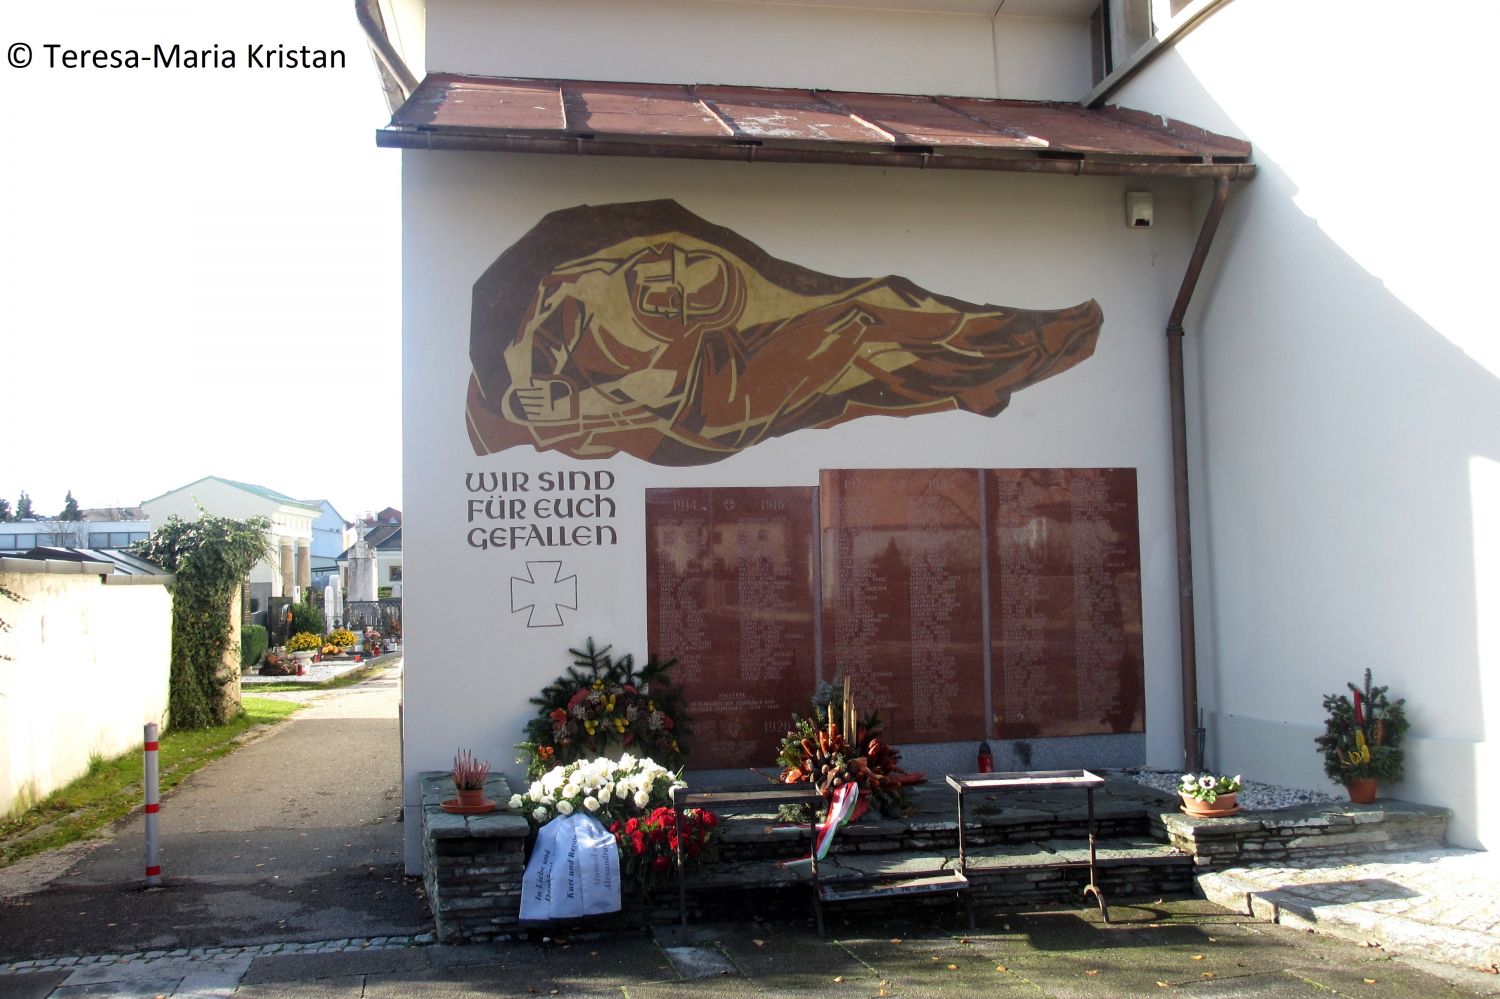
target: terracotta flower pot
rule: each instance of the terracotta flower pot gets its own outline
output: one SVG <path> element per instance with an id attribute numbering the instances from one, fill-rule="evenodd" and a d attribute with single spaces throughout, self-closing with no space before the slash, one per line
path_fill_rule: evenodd
<path id="1" fill-rule="evenodd" d="M 1346 787 L 1351 803 L 1368 804 L 1375 802 L 1377 790 L 1377 778 L 1354 778 L 1346 782 Z"/>
<path id="2" fill-rule="evenodd" d="M 484 792 L 482 788 L 476 789 L 466 789 L 458 788 L 457 793 L 458 799 L 461 806 L 468 807 L 478 806 L 482 804 L 484 800 L 483 796 Z"/>
<path id="3" fill-rule="evenodd" d="M 1193 817 L 1223 817 L 1233 815 L 1239 811 L 1239 807 L 1236 793 L 1218 794 L 1215 802 L 1210 803 L 1193 798 L 1186 795 L 1181 795 L 1184 812 Z"/>

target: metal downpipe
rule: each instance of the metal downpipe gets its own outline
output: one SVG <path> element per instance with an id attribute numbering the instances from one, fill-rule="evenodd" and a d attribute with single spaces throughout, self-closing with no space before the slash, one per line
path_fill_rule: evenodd
<path id="1" fill-rule="evenodd" d="M 370 8 L 370 0 L 355 0 L 356 17 L 369 43 L 376 58 L 401 91 L 403 101 L 409 98 L 418 86 L 418 82 L 395 49 L 384 28 Z"/>
<path id="2" fill-rule="evenodd" d="M 1198 772 L 1202 767 L 1204 730 L 1199 721 L 1189 490 L 1182 322 L 1224 212 L 1229 190 L 1229 179 L 1220 177 L 1215 180 L 1214 192 L 1166 327 L 1168 348 L 1178 583 L 1184 754 L 1184 766 L 1187 771 Z"/>

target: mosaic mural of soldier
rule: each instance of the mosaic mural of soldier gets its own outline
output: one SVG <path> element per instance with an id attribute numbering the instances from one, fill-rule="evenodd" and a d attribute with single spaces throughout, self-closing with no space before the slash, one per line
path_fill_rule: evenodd
<path id="1" fill-rule="evenodd" d="M 1064 310 L 1042 311 L 976 305 L 924 290 L 905 278 L 843 279 L 776 259 L 734 232 L 709 223 L 670 200 L 567 209 L 549 214 L 498 258 L 474 286 L 470 354 L 474 369 L 468 388 L 467 426 L 476 454 L 489 454 L 524 444 L 581 458 L 604 458 L 623 452 L 660 465 L 685 466 L 716 462 L 767 439 L 804 429 L 829 427 L 868 415 L 905 416 L 956 409 L 993 417 L 1006 407 L 1012 392 L 1071 367 L 1092 355 L 1103 319 L 1093 300 Z"/>

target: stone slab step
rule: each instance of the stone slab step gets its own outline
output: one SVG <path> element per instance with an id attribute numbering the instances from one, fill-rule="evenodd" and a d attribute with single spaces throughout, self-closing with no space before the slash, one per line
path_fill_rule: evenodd
<path id="1" fill-rule="evenodd" d="M 1276 866 L 1247 866 L 1202 873 L 1196 878 L 1202 895 L 1226 908 L 1277 923 L 1324 932 L 1365 943 L 1376 943 L 1392 954 L 1442 961 L 1495 974 L 1500 958 L 1500 857 L 1486 852 L 1443 848 L 1375 854 L 1344 855 L 1319 859 L 1300 858 L 1294 863 Z"/>
<path id="2" fill-rule="evenodd" d="M 967 891 L 970 881 L 962 874 L 956 871 L 943 871 L 918 876 L 893 878 L 888 880 L 860 881 L 852 883 L 826 882 L 820 885 L 819 895 L 824 902 L 859 901 L 881 899 L 891 899 L 901 896 L 923 895 Z"/>

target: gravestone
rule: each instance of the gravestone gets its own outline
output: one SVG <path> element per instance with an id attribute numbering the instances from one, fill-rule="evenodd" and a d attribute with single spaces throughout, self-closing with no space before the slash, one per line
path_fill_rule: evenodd
<path id="1" fill-rule="evenodd" d="M 377 585 L 376 556 L 363 540 L 353 546 L 350 553 L 349 584 L 348 601 L 353 602 L 374 602 L 378 599 Z"/>

